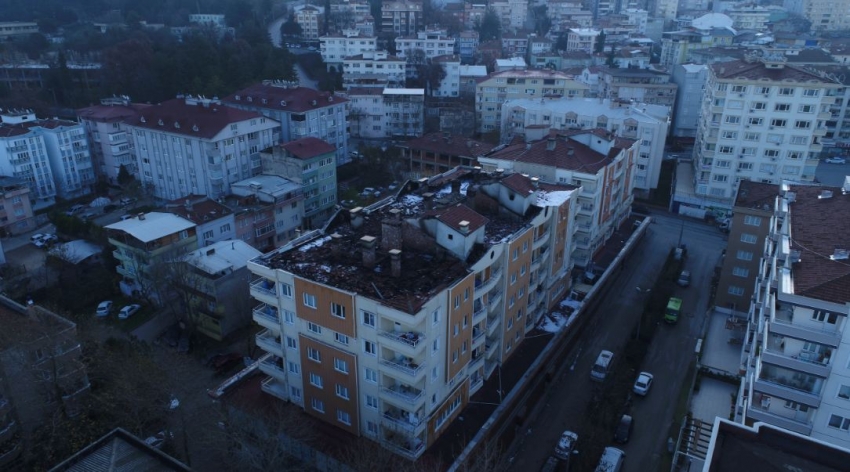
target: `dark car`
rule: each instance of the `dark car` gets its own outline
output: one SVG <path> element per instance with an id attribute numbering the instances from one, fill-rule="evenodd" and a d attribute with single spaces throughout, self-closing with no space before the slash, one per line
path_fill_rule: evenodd
<path id="1" fill-rule="evenodd" d="M 630 415 L 624 414 L 621 418 L 618 424 L 614 437 L 614 441 L 618 443 L 628 443 L 630 435 L 633 425 L 633 420 Z"/>
<path id="2" fill-rule="evenodd" d="M 241 365 L 243 358 L 239 353 L 231 352 L 229 353 L 223 354 L 213 359 L 211 365 L 215 370 L 218 373 L 229 371 L 238 365 Z"/>

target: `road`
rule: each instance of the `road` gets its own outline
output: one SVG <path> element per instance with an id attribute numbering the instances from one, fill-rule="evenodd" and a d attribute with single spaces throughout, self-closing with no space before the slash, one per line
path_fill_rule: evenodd
<path id="1" fill-rule="evenodd" d="M 601 349 L 610 349 L 620 356 L 648 294 L 637 291 L 635 287 L 650 287 L 660 271 L 670 249 L 678 243 L 680 232 L 689 252 L 685 265 L 692 273 L 692 287 L 679 289 L 684 302 L 683 315 L 678 324 L 671 326 L 660 326 L 641 368 L 654 374 L 654 384 L 648 396 L 634 400 L 630 409 L 635 421 L 631 441 L 623 447 L 627 455 L 623 472 L 657 471 L 665 450 L 674 413 L 675 401 L 684 382 L 690 361 L 694 358 L 694 347 L 703 327 L 713 269 L 726 243 L 725 236 L 714 227 L 692 220 L 684 220 L 665 214 L 653 214 L 656 221 L 619 276 L 614 281 L 610 294 L 619 294 L 604 300 L 594 315 L 599 320 L 588 326 L 584 340 L 568 356 L 570 366 L 552 381 L 544 409 L 531 423 L 526 436 L 513 459 L 513 471 L 538 471 L 550 455 L 563 429 L 578 429 L 596 388 L 606 388 L 590 381 L 589 374 L 592 365 Z M 578 430 L 579 438 L 578 449 L 581 454 L 582 431 Z"/>
<path id="2" fill-rule="evenodd" d="M 831 164 L 821 161 L 816 168 L 816 179 L 823 185 L 835 187 L 843 187 L 845 176 L 850 175 L 850 164 Z"/>
<path id="3" fill-rule="evenodd" d="M 281 17 L 270 23 L 268 27 L 268 32 L 273 46 L 280 48 L 283 46 L 280 28 L 287 17 Z M 299 63 L 295 63 L 295 70 L 298 77 L 299 83 L 301 86 L 318 90 L 318 82 L 310 78 Z M 301 48 L 299 49 L 288 49 L 294 54 L 302 54 L 310 52 L 307 48 Z"/>

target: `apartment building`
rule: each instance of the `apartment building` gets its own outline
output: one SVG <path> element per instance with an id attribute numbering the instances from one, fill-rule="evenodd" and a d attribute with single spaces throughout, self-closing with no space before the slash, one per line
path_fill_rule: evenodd
<path id="1" fill-rule="evenodd" d="M 235 183 L 230 187 L 234 198 L 224 201 L 236 213 L 237 233 L 234 239 L 240 239 L 260 250 L 271 250 L 282 246 L 299 236 L 304 219 L 305 193 L 302 184 L 279 175 L 263 174 Z"/>
<path id="2" fill-rule="evenodd" d="M 593 24 L 594 20 L 592 11 L 585 8 L 582 2 L 570 0 L 547 0 L 547 15 L 552 19 L 552 26 L 549 32 L 556 33 L 563 33 L 567 31 L 571 28 L 590 28 Z"/>
<path id="3" fill-rule="evenodd" d="M 188 195 L 165 203 L 165 211 L 190 221 L 196 225 L 197 242 L 200 249 L 220 241 L 236 239 L 236 225 L 234 211 L 223 203 L 203 195 Z"/>
<path id="4" fill-rule="evenodd" d="M 634 32 L 639 35 L 645 35 L 647 30 L 648 14 L 648 10 L 634 8 L 623 9 L 622 14 L 627 16 L 629 24 L 634 26 Z"/>
<path id="5" fill-rule="evenodd" d="M 18 235 L 36 229 L 37 223 L 34 217 L 32 201 L 30 197 L 31 191 L 30 186 L 23 179 L 4 176 L 0 176 L 0 229 L 7 235 Z"/>
<path id="6" fill-rule="evenodd" d="M 504 145 L 519 137 L 525 142 L 538 141 L 547 137 L 551 131 L 605 129 L 616 136 L 637 141 L 637 154 L 634 164 L 634 190 L 647 197 L 649 192 L 657 188 L 664 154 L 664 148 L 670 123 L 670 109 L 664 106 L 629 102 L 620 100 L 585 98 L 545 98 L 540 100 L 524 99 L 507 100 L 503 105 L 500 140 Z"/>
<path id="7" fill-rule="evenodd" d="M 676 97 L 677 85 L 670 81 L 670 73 L 650 69 L 625 69 L 602 67 L 598 70 L 599 82 L 597 96 L 614 100 L 617 99 L 664 106 L 673 109 Z"/>
<path id="8" fill-rule="evenodd" d="M 588 28 L 570 28 L 567 33 L 567 47 L 566 51 L 570 52 L 575 51 L 580 51 L 588 53 L 595 53 L 596 41 L 600 33 L 599 30 Z"/>
<path id="9" fill-rule="evenodd" d="M 208 26 L 214 26 L 223 28 L 227 26 L 226 19 L 224 14 L 189 14 L 188 17 L 190 23 L 193 23 Z"/>
<path id="10" fill-rule="evenodd" d="M 384 33 L 390 33 L 402 36 L 410 36 L 414 35 L 424 26 L 422 22 L 422 4 L 417 2 L 403 0 L 384 2 L 381 6 L 381 31 Z"/>
<path id="11" fill-rule="evenodd" d="M 408 36 L 401 36 L 394 38 L 397 55 L 401 58 L 408 58 L 413 50 L 420 50 L 424 52 L 426 58 L 431 59 L 435 57 L 454 54 L 456 40 L 452 37 L 448 36 L 445 30 L 438 29 L 436 30 L 427 30 L 418 32 L 414 35 Z M 475 37 L 477 41 L 477 32 Z"/>
<path id="12" fill-rule="evenodd" d="M 527 143 L 517 143 L 498 148 L 477 159 L 484 170 L 503 169 L 538 177 L 542 180 L 581 187 L 576 197 L 577 208 L 574 219 L 576 228 L 572 258 L 576 266 L 586 267 L 615 230 L 630 215 L 635 179 L 635 168 L 638 152 L 638 141 L 614 136 L 605 129 L 552 131 L 547 138 Z"/>
<path id="13" fill-rule="evenodd" d="M 479 35 L 477 31 L 466 30 L 459 33 L 457 39 L 458 52 L 463 61 L 467 63 L 471 63 L 477 55 L 477 50 L 479 42 Z"/>
<path id="14" fill-rule="evenodd" d="M 745 60 L 710 65 L 694 151 L 694 201 L 680 201 L 702 207 L 710 205 L 731 209 L 738 182 L 746 179 L 777 184 L 783 180 L 813 182 L 826 130 L 825 122 L 830 116 L 830 108 L 842 84 L 813 72 L 786 64 L 784 55 L 764 52 L 760 55 L 752 54 Z"/>
<path id="15" fill-rule="evenodd" d="M 448 132 L 435 132 L 410 140 L 398 145 L 402 152 L 404 160 L 408 161 L 410 174 L 409 178 L 416 179 L 441 174 L 459 166 L 464 167 L 473 167 L 478 165 L 477 158 L 487 153 L 494 147 L 490 144 L 466 138 L 460 135 L 453 135 Z"/>
<path id="16" fill-rule="evenodd" d="M 697 58 L 693 52 L 709 48 L 731 46 L 736 33 L 732 27 L 733 21 L 729 16 L 716 13 L 711 13 L 697 18 L 690 22 L 690 25 L 676 31 L 667 31 L 662 34 L 662 41 L 661 64 L 667 66 L 692 62 L 696 62 Z"/>
<path id="17" fill-rule="evenodd" d="M 471 168 L 460 168 L 413 183 L 386 205 L 373 208 L 358 208 L 336 215 L 325 231 L 309 233 L 295 244 L 251 260 L 247 266 L 256 278 L 251 284 L 251 294 L 260 304 L 263 316 L 255 311 L 254 320 L 265 329 L 256 336 L 257 345 L 267 353 L 260 361 L 260 370 L 268 376 L 261 384 L 264 392 L 302 407 L 306 413 L 354 435 L 365 437 L 404 457 L 415 460 L 441 436 L 468 404 L 470 398 L 517 350 L 543 314 L 568 291 L 572 265 L 569 256 L 575 187 L 548 184 L 518 174 L 486 173 Z"/>
<path id="18" fill-rule="evenodd" d="M 196 226 L 193 222 L 171 213 L 158 212 L 140 213 L 134 217 L 105 226 L 109 243 L 117 248 L 113 254 L 118 263 L 116 270 L 123 279 L 118 283 L 122 293 L 128 296 L 142 297 L 159 304 L 170 288 L 163 275 L 167 272 L 164 263 L 180 257 L 197 248 L 197 239 Z"/>
<path id="19" fill-rule="evenodd" d="M 343 62 L 343 83 L 346 88 L 354 86 L 362 86 L 366 83 L 374 82 L 383 86 L 398 87 L 404 87 L 407 75 L 407 62 L 403 58 L 391 55 L 384 51 L 375 51 L 345 58 Z"/>
<path id="20" fill-rule="evenodd" d="M 296 23 L 301 27 L 303 38 L 309 40 L 317 40 L 323 27 L 324 8 L 312 5 L 299 5 L 293 7 Z"/>
<path id="21" fill-rule="evenodd" d="M 365 21 L 367 17 L 371 19 L 371 13 L 369 4 L 367 1 L 357 0 L 340 0 L 339 2 L 335 2 L 330 5 L 330 14 L 331 18 L 336 18 L 345 17 L 350 15 L 351 19 L 354 23 L 360 23 Z M 351 27 L 347 24 L 340 24 L 337 29 L 341 29 Z"/>
<path id="22" fill-rule="evenodd" d="M 500 19 L 501 25 L 503 31 L 515 31 L 525 28 L 528 17 L 528 0 L 494 0 L 489 3 L 489 8 L 492 8 Z"/>
<path id="23" fill-rule="evenodd" d="M 258 113 L 279 123 L 279 138 L 272 143 L 293 141 L 308 137 L 313 137 L 327 142 L 336 147 L 337 166 L 350 162 L 347 134 L 347 112 L 348 100 L 341 96 L 328 92 L 324 92 L 301 86 L 297 83 L 280 81 L 266 81 L 254 84 L 225 97 L 222 101 L 228 105 L 237 108 Z"/>
<path id="24" fill-rule="evenodd" d="M 774 10 L 752 4 L 741 4 L 734 7 L 725 9 L 723 13 L 730 17 L 733 21 L 732 27 L 737 30 L 764 32 L 769 30 L 769 24 L 771 15 Z"/>
<path id="25" fill-rule="evenodd" d="M 845 2 L 826 0 L 785 0 L 782 5 L 788 12 L 800 15 L 807 19 L 811 22 L 811 29 L 815 31 L 840 31 L 850 29 L 850 12 Z"/>
<path id="26" fill-rule="evenodd" d="M 461 60 L 459 56 L 453 55 L 447 55 L 445 56 L 439 56 L 432 59 L 432 64 L 439 64 L 445 72 L 445 76 L 440 82 L 439 86 L 435 89 L 431 89 L 431 95 L 435 97 L 458 97 L 460 94 L 460 74 Z"/>
<path id="27" fill-rule="evenodd" d="M 669 21 L 674 21 L 678 16 L 678 7 L 679 3 L 678 0 L 657 0 L 654 2 L 655 6 L 655 17 Z"/>
<path id="28" fill-rule="evenodd" d="M 336 205 L 337 187 L 337 178 L 334 146 L 316 138 L 309 137 L 275 146 L 269 151 L 263 152 L 263 168 L 267 173 L 284 177 L 302 186 L 303 202 L 302 224 L 304 228 L 311 229 L 319 228 L 330 218 Z M 298 195 L 290 194 L 293 198 Z"/>
<path id="29" fill-rule="evenodd" d="M 346 96 L 350 103 L 348 117 L 350 126 L 349 128 L 350 136 L 354 138 L 381 138 L 385 137 L 384 123 L 386 118 L 384 110 L 383 87 L 361 87 L 351 87 L 346 90 Z"/>
<path id="30" fill-rule="evenodd" d="M 34 449 L 34 431 L 48 423 L 62 417 L 75 417 L 82 413 L 90 387 L 85 364 L 81 361 L 82 353 L 75 323 L 37 305 L 23 306 L 5 297 L 0 297 L 0 434 L 0 468 L 7 470 L 16 470 L 14 461 Z"/>
<path id="31" fill-rule="evenodd" d="M 425 112 L 424 89 L 418 88 L 387 88 L 383 90 L 382 96 L 385 112 L 384 137 L 417 137 L 422 135 L 424 131 L 424 118 Z"/>
<path id="32" fill-rule="evenodd" d="M 474 98 L 478 81 L 484 79 L 488 75 L 486 66 L 480 65 L 460 65 L 458 70 L 459 78 L 459 93 L 462 95 L 467 95 Z"/>
<path id="33" fill-rule="evenodd" d="M 373 52 L 377 50 L 377 38 L 374 36 L 368 36 L 362 35 L 360 31 L 356 29 L 345 29 L 339 34 L 323 36 L 319 38 L 320 44 L 320 51 L 323 61 L 327 66 L 329 71 L 334 70 L 338 71 L 342 68 L 343 60 L 347 57 L 354 56 L 368 52 Z"/>
<path id="34" fill-rule="evenodd" d="M 7 40 L 11 38 L 27 36 L 33 34 L 37 34 L 39 31 L 38 23 L 34 22 L 4 21 L 0 23 L 0 39 Z"/>
<path id="35" fill-rule="evenodd" d="M 131 103 L 128 96 L 101 99 L 100 104 L 77 110 L 77 118 L 85 129 L 90 147 L 90 152 L 96 174 L 111 184 L 116 184 L 118 175 L 122 166 L 131 174 L 138 178 L 135 151 L 129 129 L 126 122 L 136 116 L 138 111 L 151 105 Z"/>
<path id="36" fill-rule="evenodd" d="M 812 67 L 817 73 L 835 80 L 841 83 L 843 87 L 836 92 L 834 101 L 829 108 L 830 116 L 826 123 L 827 131 L 823 138 L 824 150 L 830 154 L 845 154 L 850 145 L 850 66 L 846 65 L 839 66 L 816 66 Z"/>
<path id="37" fill-rule="evenodd" d="M 677 85 L 675 110 L 673 114 L 673 120 L 672 135 L 678 137 L 695 137 L 702 109 L 702 100 L 708 74 L 708 66 L 693 64 L 680 64 L 672 68 L 671 81 Z"/>
<path id="38" fill-rule="evenodd" d="M 510 70 L 491 74 L 487 79 L 478 83 L 475 99 L 476 113 L 479 132 L 487 132 L 499 129 L 501 122 L 501 106 L 507 100 L 525 98 L 552 96 L 571 97 L 584 97 L 588 90 L 587 86 L 574 80 L 572 76 L 560 71 L 540 70 Z"/>
<path id="39" fill-rule="evenodd" d="M 186 303 L 187 315 L 197 330 L 213 339 L 220 341 L 233 332 L 249 324 L 252 320 L 251 303 L 248 287 L 245 282 L 250 276 L 246 262 L 263 254 L 242 240 L 233 241 L 220 241 L 188 253 L 180 262 L 183 266 L 175 283 L 177 289 Z"/>
<path id="40" fill-rule="evenodd" d="M 529 37 L 528 33 L 512 33 L 506 32 L 501 35 L 502 53 L 504 58 L 521 57 L 526 57 L 529 46 Z"/>
<path id="41" fill-rule="evenodd" d="M 226 194 L 231 183 L 260 173 L 261 167 L 259 152 L 277 142 L 279 123 L 260 114 L 225 105 L 220 100 L 178 95 L 178 98 L 145 108 L 128 121 L 132 133 L 141 183 L 153 189 L 154 197 L 169 200 L 192 194 L 219 198 Z"/>
<path id="42" fill-rule="evenodd" d="M 761 267 L 762 261 L 760 257 L 750 257 L 754 254 L 758 255 L 769 234 L 771 220 L 775 211 L 776 199 L 779 194 L 779 185 L 747 180 L 742 180 L 738 188 L 730 220 L 728 243 L 720 275 L 715 301 L 716 310 L 732 315 L 746 317 L 754 293 L 754 289 Z"/>
<path id="43" fill-rule="evenodd" d="M 743 379 L 737 396 L 736 421 L 748 424 L 759 421 L 844 448 L 850 447 L 847 431 L 850 420 L 850 369 L 848 365 L 847 321 L 848 279 L 846 232 L 850 227 L 842 216 L 850 212 L 847 194 L 850 187 L 846 182 L 844 188 L 783 184 L 773 204 L 773 213 L 760 221 L 767 223 L 769 234 L 762 246 L 740 255 L 760 260 L 754 295 L 749 308 L 741 355 Z"/>

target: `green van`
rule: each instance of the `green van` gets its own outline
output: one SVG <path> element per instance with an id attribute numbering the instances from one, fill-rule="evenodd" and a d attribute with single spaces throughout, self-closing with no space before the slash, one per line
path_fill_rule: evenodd
<path id="1" fill-rule="evenodd" d="M 665 322 L 670 323 L 677 323 L 681 309 L 682 301 L 680 298 L 671 297 L 668 302 L 665 312 L 664 318 Z"/>

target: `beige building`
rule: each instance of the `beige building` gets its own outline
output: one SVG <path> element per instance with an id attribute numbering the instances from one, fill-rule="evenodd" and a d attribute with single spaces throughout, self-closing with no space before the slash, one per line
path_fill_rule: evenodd
<path id="1" fill-rule="evenodd" d="M 296 23 L 302 28 L 302 35 L 304 39 L 314 40 L 319 38 L 320 33 L 323 22 L 323 8 L 312 5 L 306 5 L 298 7 L 294 7 Z"/>
<path id="2" fill-rule="evenodd" d="M 30 196 L 31 190 L 28 184 L 24 180 L 5 176 L 0 176 L 0 228 L 8 235 L 12 235 L 21 234 L 36 229 L 37 225 L 34 215 Z"/>
<path id="3" fill-rule="evenodd" d="M 250 261 L 248 267 L 256 278 L 251 284 L 251 294 L 269 316 L 254 316 L 264 330 L 256 336 L 257 345 L 266 352 L 259 367 L 268 377 L 261 383 L 263 391 L 300 406 L 310 415 L 357 436 L 363 436 L 406 458 L 416 459 L 439 438 L 464 410 L 472 396 L 517 350 L 542 316 L 568 291 L 572 266 L 568 250 L 571 246 L 575 187 L 546 184 L 519 174 L 487 173 L 471 168 L 457 168 L 446 173 L 417 181 L 379 208 L 357 208 L 338 214 L 325 230 L 306 234 L 295 244 Z"/>
<path id="4" fill-rule="evenodd" d="M 392 33 L 403 36 L 410 36 L 414 35 L 424 26 L 422 23 L 422 3 L 403 0 L 401 1 L 392 1 L 384 2 L 381 7 L 381 31 L 385 33 Z"/>

